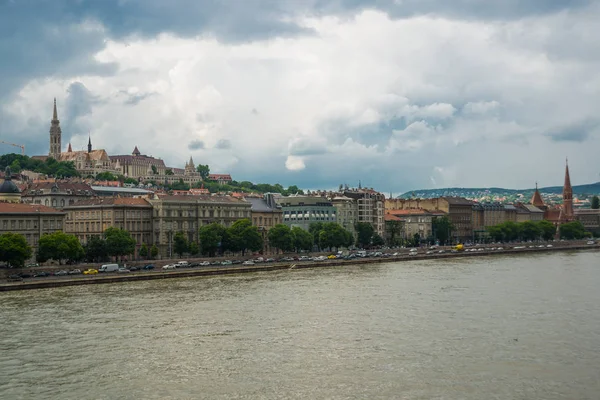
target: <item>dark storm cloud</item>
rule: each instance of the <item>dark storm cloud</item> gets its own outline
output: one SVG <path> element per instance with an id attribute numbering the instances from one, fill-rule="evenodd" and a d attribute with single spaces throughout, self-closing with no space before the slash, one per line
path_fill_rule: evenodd
<path id="1" fill-rule="evenodd" d="M 191 141 L 188 145 L 188 149 L 191 150 L 195 150 L 204 149 L 205 147 L 205 143 L 201 140 L 196 139 L 196 140 Z"/>
<path id="2" fill-rule="evenodd" d="M 588 139 L 590 135 L 600 124 L 596 121 L 585 121 L 561 127 L 551 131 L 545 135 L 549 137 L 553 140 L 559 142 L 582 142 Z"/>
<path id="3" fill-rule="evenodd" d="M 215 146 L 216 149 L 230 149 L 232 146 L 231 142 L 227 139 L 219 139 Z"/>

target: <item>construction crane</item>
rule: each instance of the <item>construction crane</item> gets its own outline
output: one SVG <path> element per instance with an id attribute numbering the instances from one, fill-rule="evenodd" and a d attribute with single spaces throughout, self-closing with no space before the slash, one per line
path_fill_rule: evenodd
<path id="1" fill-rule="evenodd" d="M 1 143 L 5 144 L 10 145 L 21 148 L 21 151 L 22 155 L 25 155 L 25 146 L 23 145 L 16 144 L 8 142 L 1 140 L 0 139 L 0 143 Z"/>

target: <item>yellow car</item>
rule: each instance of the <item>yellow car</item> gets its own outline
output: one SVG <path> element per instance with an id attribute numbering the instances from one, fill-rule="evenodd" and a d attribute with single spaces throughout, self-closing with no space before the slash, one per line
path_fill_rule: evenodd
<path id="1" fill-rule="evenodd" d="M 334 255 L 330 255 L 326 258 L 331 259 L 335 259 L 338 258 Z"/>
<path id="2" fill-rule="evenodd" d="M 98 274 L 98 270 L 94 269 L 88 269 L 83 272 L 84 275 L 89 275 Z"/>

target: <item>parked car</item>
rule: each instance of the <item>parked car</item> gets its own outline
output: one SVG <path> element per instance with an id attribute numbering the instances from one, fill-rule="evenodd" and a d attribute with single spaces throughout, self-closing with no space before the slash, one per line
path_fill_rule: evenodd
<path id="1" fill-rule="evenodd" d="M 90 268 L 91 269 L 88 269 L 84 271 L 83 272 L 84 275 L 91 275 L 98 274 L 98 270 Z"/>
<path id="2" fill-rule="evenodd" d="M 199 263 L 199 266 L 209 266 L 210 264 L 210 262 L 208 261 L 203 261 Z"/>
<path id="3" fill-rule="evenodd" d="M 165 270 L 174 270 L 176 269 L 176 265 L 174 264 L 170 264 L 163 266 L 162 269 Z"/>
<path id="4" fill-rule="evenodd" d="M 131 271 L 137 271 L 141 268 L 134 266 L 133 266 L 128 269 Z"/>
<path id="5" fill-rule="evenodd" d="M 31 264 L 27 264 L 26 267 L 30 268 L 31 267 L 39 267 L 39 264 L 37 263 L 29 263 Z"/>
<path id="6" fill-rule="evenodd" d="M 129 269 L 122 267 L 120 267 L 117 272 L 120 273 L 129 273 L 130 271 Z"/>
<path id="7" fill-rule="evenodd" d="M 23 281 L 23 277 L 17 274 L 12 274 L 14 275 L 9 275 L 7 279 L 9 282 L 12 281 Z"/>
<path id="8" fill-rule="evenodd" d="M 146 265 L 141 269 L 146 270 L 150 270 L 154 269 L 154 265 L 150 264 Z"/>
<path id="9" fill-rule="evenodd" d="M 221 265 L 232 265 L 232 261 L 228 260 L 224 260 L 226 261 L 221 262 Z"/>
<path id="10" fill-rule="evenodd" d="M 37 272 L 33 277 L 35 278 L 36 277 L 45 277 L 50 276 L 50 273 L 43 271 L 39 271 L 41 272 Z"/>
<path id="11" fill-rule="evenodd" d="M 82 273 L 80 269 L 73 269 L 68 272 L 69 275 L 73 275 L 80 274 Z"/>
<path id="12" fill-rule="evenodd" d="M 248 261 L 244 261 L 243 264 L 244 265 L 255 265 L 255 263 L 251 260 L 246 260 Z"/>
<path id="13" fill-rule="evenodd" d="M 61 276 L 68 275 L 68 271 L 64 270 L 62 270 L 55 272 L 54 275 L 57 276 Z"/>
<path id="14" fill-rule="evenodd" d="M 595 243 L 595 241 L 591 240 L 590 239 L 587 243 L 587 245 L 594 245 Z"/>

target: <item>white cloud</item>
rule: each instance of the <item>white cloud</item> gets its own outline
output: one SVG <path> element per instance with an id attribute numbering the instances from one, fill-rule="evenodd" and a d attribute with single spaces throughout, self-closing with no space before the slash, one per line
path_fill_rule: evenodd
<path id="1" fill-rule="evenodd" d="M 543 136 L 550 128 L 594 117 L 600 106 L 595 88 L 600 80 L 598 61 L 587 56 L 586 49 L 595 49 L 596 41 L 584 41 L 580 51 L 563 54 L 549 42 L 564 30 L 577 37 L 599 29 L 587 24 L 585 30 L 571 28 L 584 14 L 562 13 L 507 22 L 480 21 L 421 16 L 392 20 L 383 12 L 363 11 L 353 18 L 321 17 L 300 18 L 299 22 L 316 34 L 230 44 L 204 36 L 181 38 L 166 33 L 147 39 L 133 36 L 120 41 L 112 40 L 95 57 L 99 63 L 119 63 L 119 72 L 113 76 L 74 76 L 63 79 L 33 80 L 23 87 L 16 99 L 5 108 L 24 130 L 30 120 L 49 121 L 53 94 L 59 97 L 59 114 L 68 85 L 79 80 L 99 100 L 90 114 L 79 116 L 82 126 L 91 126 L 94 145 L 115 153 L 130 153 L 136 144 L 142 152 L 164 157 L 171 166 L 182 166 L 191 153 L 199 163 L 208 163 L 214 172 L 231 172 L 237 180 L 281 179 L 283 184 L 294 184 L 302 175 L 316 187 L 367 176 L 383 190 L 401 190 L 434 184 L 518 186 L 537 179 L 555 177 L 554 166 L 561 163 L 564 145 Z M 596 157 L 590 149 L 599 144 L 597 134 L 589 134 L 587 144 L 569 143 L 573 162 L 592 163 Z M 73 137 L 74 146 L 84 145 L 88 132 L 64 132 Z M 597 172 L 581 170 L 581 180 L 595 180 Z M 531 166 L 517 170 L 515 158 L 520 157 Z M 38 133 L 45 141 L 46 127 Z"/>

